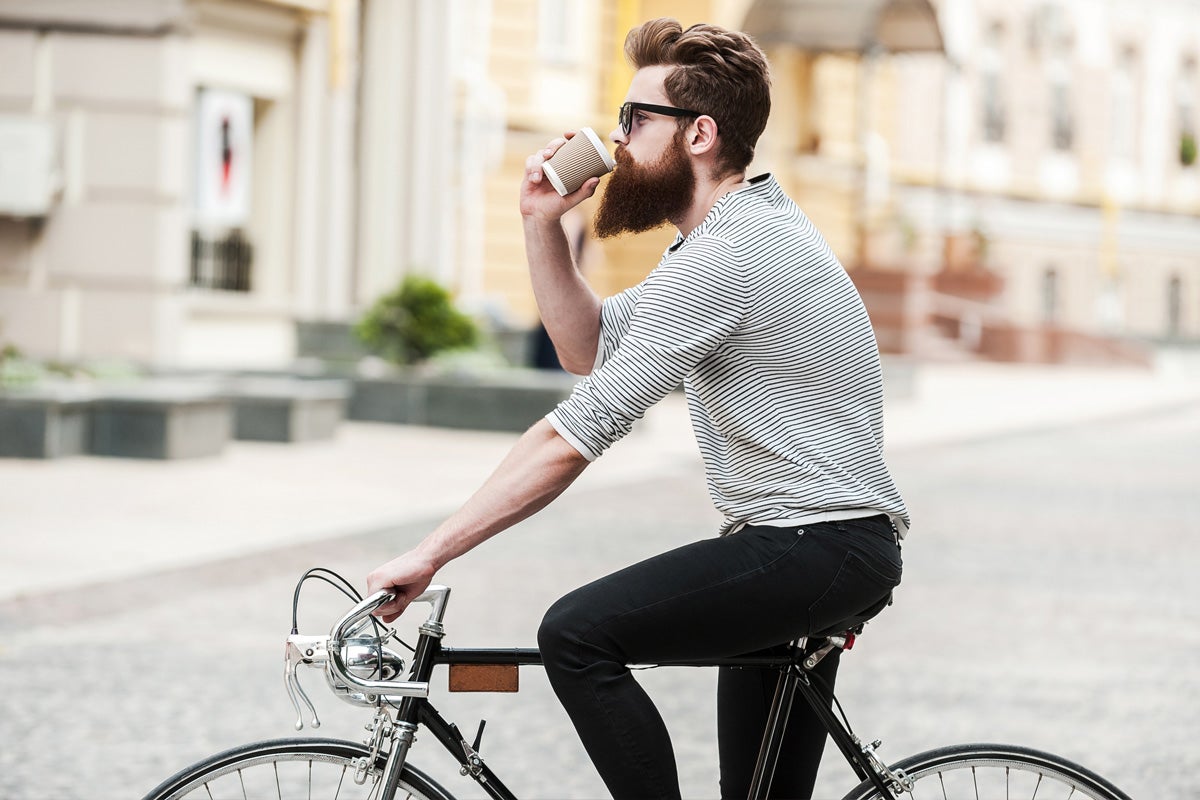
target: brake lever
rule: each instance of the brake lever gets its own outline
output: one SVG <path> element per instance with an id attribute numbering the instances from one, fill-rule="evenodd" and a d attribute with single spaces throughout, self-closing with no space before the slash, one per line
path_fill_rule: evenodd
<path id="1" fill-rule="evenodd" d="M 285 648 L 285 685 L 288 695 L 297 714 L 297 718 L 294 727 L 298 732 L 304 728 L 304 714 L 300 700 L 312 715 L 311 728 L 318 729 L 321 724 L 315 706 L 304 690 L 299 679 L 297 669 L 301 664 L 312 665 L 323 663 L 327 657 L 326 645 L 328 637 L 291 635 L 288 639 Z"/>

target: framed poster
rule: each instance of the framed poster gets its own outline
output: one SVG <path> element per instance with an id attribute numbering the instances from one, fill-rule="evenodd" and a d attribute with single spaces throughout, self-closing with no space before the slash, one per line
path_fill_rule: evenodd
<path id="1" fill-rule="evenodd" d="M 244 227 L 248 223 L 251 210 L 251 192 L 253 172 L 254 99 L 246 94 L 224 90 L 207 88 L 199 91 L 197 96 L 195 141 L 196 145 L 195 225 L 203 229 L 223 229 Z"/>

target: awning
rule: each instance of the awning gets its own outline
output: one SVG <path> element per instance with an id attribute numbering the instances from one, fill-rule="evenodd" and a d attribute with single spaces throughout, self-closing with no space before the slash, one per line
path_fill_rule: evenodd
<path id="1" fill-rule="evenodd" d="M 943 43 L 936 13 L 929 0 L 757 0 L 750 9 L 741 28 L 762 44 L 790 44 L 804 50 L 819 52 L 851 52 L 864 53 L 877 49 L 892 52 L 943 52 Z"/>

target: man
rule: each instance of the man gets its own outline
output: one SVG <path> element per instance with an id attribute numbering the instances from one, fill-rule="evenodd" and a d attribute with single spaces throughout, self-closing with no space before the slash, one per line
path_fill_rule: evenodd
<path id="1" fill-rule="evenodd" d="M 395 588 L 401 596 L 379 612 L 388 622 L 428 585 L 440 566 L 548 504 L 655 403 L 683 380 L 713 502 L 726 518 L 720 534 L 637 564 L 568 594 L 548 610 L 538 636 L 548 676 L 603 779 L 615 798 L 679 798 L 675 760 L 663 721 L 625 665 L 734 655 L 771 648 L 882 610 L 901 576 L 898 538 L 907 528 L 907 512 L 882 460 L 882 383 L 877 347 L 863 306 L 847 275 L 818 232 L 769 175 L 747 181 L 745 172 L 769 113 L 769 72 L 762 50 L 743 34 L 703 25 L 683 31 L 676 21 L 660 18 L 629 32 L 625 52 L 637 70 L 613 134 L 617 164 L 595 219 L 598 235 L 610 236 L 672 223 L 679 236 L 642 284 L 601 302 L 573 264 L 560 218 L 596 190 L 598 179 L 561 198 L 543 177 L 540 165 L 563 143 L 558 139 L 528 160 L 520 201 L 531 276 L 541 315 L 566 369 L 588 375 L 559 407 L 526 433 L 475 496 L 412 551 L 382 566 L 369 576 L 369 589 Z M 723 670 L 719 678 L 718 718 L 722 797 L 745 797 L 776 678 L 753 670 Z M 804 708 L 794 711 L 772 793 L 777 797 L 809 798 L 826 736 Z M 831 687 L 838 661 L 832 654 L 819 667 Z"/>

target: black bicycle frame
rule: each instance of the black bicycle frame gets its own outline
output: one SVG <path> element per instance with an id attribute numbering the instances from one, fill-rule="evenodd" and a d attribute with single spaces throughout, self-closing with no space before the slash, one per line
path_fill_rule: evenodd
<path id="1" fill-rule="evenodd" d="M 777 669 L 781 672 L 768 718 L 749 795 L 749 800 L 766 800 L 777 765 L 778 756 L 795 694 L 799 693 L 815 714 L 861 781 L 870 780 L 885 799 L 894 797 L 883 780 L 872 768 L 850 732 L 830 707 L 834 698 L 814 685 L 801 662 L 812 651 L 796 649 L 787 656 L 749 656 L 689 661 L 663 662 L 652 666 L 675 667 L 732 667 Z M 424 698 L 406 698 L 399 707 L 396 721 L 423 725 L 480 785 L 488 795 L 496 800 L 518 800 L 483 760 L 475 759 L 475 747 Z M 421 636 L 414 656 L 412 680 L 428 682 L 435 665 L 542 665 L 542 656 L 537 648 L 442 648 L 437 637 Z"/>

